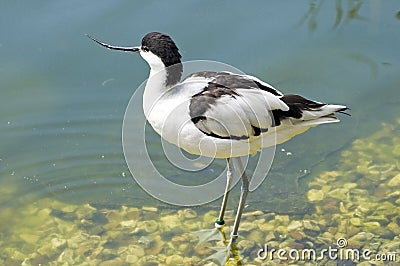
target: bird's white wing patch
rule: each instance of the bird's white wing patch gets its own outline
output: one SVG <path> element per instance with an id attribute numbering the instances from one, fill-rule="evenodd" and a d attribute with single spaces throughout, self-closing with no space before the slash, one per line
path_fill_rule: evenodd
<path id="1" fill-rule="evenodd" d="M 191 117 L 196 126 L 204 133 L 214 137 L 234 139 L 247 139 L 258 136 L 269 129 L 273 124 L 273 116 L 271 111 L 278 109 L 284 111 L 288 111 L 288 106 L 276 96 L 266 91 L 259 89 L 240 89 L 234 90 L 216 85 L 214 87 L 204 91 L 193 97 L 190 105 Z"/>

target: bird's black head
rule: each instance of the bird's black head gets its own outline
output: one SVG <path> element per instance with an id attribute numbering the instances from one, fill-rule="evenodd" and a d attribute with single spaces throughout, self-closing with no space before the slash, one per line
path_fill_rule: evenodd
<path id="1" fill-rule="evenodd" d="M 98 40 L 88 35 L 87 36 L 94 41 L 104 47 L 108 48 L 108 49 L 125 51 L 139 53 L 149 64 L 152 69 L 156 71 L 166 67 L 167 76 L 166 85 L 169 86 L 173 85 L 179 82 L 183 71 L 183 67 L 181 61 L 181 56 L 178 48 L 174 42 L 171 37 L 165 34 L 157 32 L 152 32 L 147 34 L 143 37 L 141 46 L 130 47 L 116 46 L 105 43 Z"/>
<path id="2" fill-rule="evenodd" d="M 140 53 L 143 58 L 149 63 L 151 67 L 157 69 L 159 66 L 158 60 L 161 60 L 162 64 L 166 67 L 167 75 L 166 85 L 169 86 L 173 85 L 179 82 L 182 75 L 183 67 L 181 61 L 181 56 L 178 48 L 174 42 L 171 37 L 165 34 L 157 32 L 152 32 L 147 34 L 143 37 L 140 49 Z M 154 56 L 160 59 L 155 60 Z"/>
<path id="3" fill-rule="evenodd" d="M 145 35 L 142 40 L 141 46 L 141 50 L 145 51 L 147 50 L 158 56 L 162 61 L 166 67 L 172 66 L 172 65 L 181 63 L 181 56 L 178 48 L 174 42 L 171 37 L 165 34 L 157 32 L 152 32 Z"/>

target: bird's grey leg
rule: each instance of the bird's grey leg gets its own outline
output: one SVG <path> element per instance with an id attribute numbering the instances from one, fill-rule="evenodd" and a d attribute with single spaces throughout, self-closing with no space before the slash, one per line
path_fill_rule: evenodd
<path id="1" fill-rule="evenodd" d="M 224 217 L 225 212 L 228 198 L 230 192 L 232 180 L 232 177 L 233 163 L 231 158 L 227 158 L 227 174 L 226 172 L 227 178 L 226 187 L 221 207 L 219 216 L 215 223 L 215 227 L 218 228 L 222 227 L 225 224 Z"/>
<path id="2" fill-rule="evenodd" d="M 232 233 L 231 235 L 230 244 L 235 241 L 238 236 L 238 231 L 240 222 L 246 199 L 248 194 L 249 188 L 249 182 L 247 176 L 245 172 L 240 158 L 238 157 L 237 156 L 236 161 L 237 169 L 241 175 L 242 183 L 241 188 L 241 192 L 239 204 L 234 224 Z"/>

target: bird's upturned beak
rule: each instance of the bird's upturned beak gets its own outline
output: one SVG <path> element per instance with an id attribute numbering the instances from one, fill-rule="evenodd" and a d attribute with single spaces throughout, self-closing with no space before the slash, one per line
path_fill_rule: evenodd
<path id="1" fill-rule="evenodd" d="M 137 53 L 140 52 L 140 47 L 129 47 L 113 46 L 106 43 L 104 43 L 87 34 L 86 35 L 86 36 L 100 45 L 106 47 L 108 49 L 118 50 L 125 51 L 133 52 Z"/>

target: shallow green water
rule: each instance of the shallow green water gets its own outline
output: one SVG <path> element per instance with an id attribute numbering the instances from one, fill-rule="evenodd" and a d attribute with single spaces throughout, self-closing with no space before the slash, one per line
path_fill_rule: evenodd
<path id="1" fill-rule="evenodd" d="M 269 175 L 262 185 L 249 195 L 247 212 L 262 211 L 256 215 L 249 215 L 244 221 L 265 225 L 244 232 L 239 238 L 263 245 L 270 231 L 281 221 L 286 226 L 296 220 L 325 220 L 339 210 L 332 208 L 325 214 L 318 211 L 318 204 L 338 205 L 340 201 L 310 201 L 307 193 L 311 189 L 323 190 L 319 185 L 309 185 L 327 171 L 346 171 L 359 174 L 358 163 L 348 165 L 341 163 L 343 151 L 352 150 L 351 143 L 381 130 L 382 122 L 392 124 L 399 118 L 400 55 L 398 49 L 400 42 L 398 13 L 400 6 L 396 1 L 337 1 L 271 1 L 248 5 L 241 3 L 139 2 L 121 1 L 94 3 L 44 1 L 37 3 L 19 1 L 2 5 L 0 27 L 3 37 L 0 41 L 0 82 L 1 86 L 0 111 L 0 264 L 19 265 L 24 261 L 28 264 L 75 264 L 84 262 L 98 264 L 103 261 L 120 259 L 126 265 L 126 256 L 137 251 L 117 251 L 131 245 L 142 250 L 152 244 L 161 249 L 137 256 L 139 260 L 151 255 L 159 255 L 153 260 L 166 264 L 166 256 L 177 255 L 187 259 L 193 256 L 203 259 L 210 255 L 210 251 L 193 250 L 197 240 L 171 240 L 174 236 L 212 228 L 220 200 L 195 208 L 196 217 L 190 216 L 188 225 L 176 230 L 163 228 L 161 220 L 180 211 L 179 218 L 185 217 L 185 208 L 166 205 L 146 194 L 133 180 L 124 159 L 121 141 L 122 122 L 126 106 L 135 89 L 148 77 L 148 65 L 136 55 L 109 52 L 94 45 L 83 34 L 89 33 L 111 43 L 137 45 L 144 34 L 151 31 L 166 32 L 172 36 L 180 48 L 184 60 L 209 59 L 227 63 L 267 81 L 286 93 L 298 93 L 316 100 L 345 104 L 351 107 L 351 117 L 344 116 L 340 124 L 320 126 L 277 147 L 277 153 Z M 159 168 L 171 178 L 189 185 L 188 172 L 178 171 L 163 159 L 158 136 L 150 133 L 149 146 Z M 383 227 L 397 221 L 399 204 L 390 188 L 380 190 L 382 202 L 390 201 L 394 213 L 385 221 L 369 219 Z M 208 181 L 214 173 L 223 170 L 225 162 L 217 159 L 211 167 L 190 176 L 195 184 Z M 321 245 L 316 239 L 337 225 L 320 225 L 321 231 L 304 240 L 300 235 L 290 236 L 305 247 L 309 247 L 308 242 Z M 245 264 L 255 263 L 257 246 L 242 245 L 237 248 Z M 94 241 L 86 241 L 87 250 L 77 251 L 70 239 L 86 233 Z M 379 181 L 367 179 L 361 186 L 367 191 L 362 198 L 375 200 L 376 192 L 371 184 Z M 393 147 L 392 138 L 399 134 L 395 129 L 376 142 L 377 147 Z M 160 221 L 156 230 L 132 232 L 150 220 Z M 372 233 L 390 243 L 399 243 L 394 236 L 373 228 Z M 383 165 L 395 165 L 396 152 L 378 158 Z M 232 210 L 238 204 L 238 186 L 231 195 L 228 209 Z M 338 187 L 354 180 L 343 178 L 330 185 Z M 162 239 L 147 243 L 142 237 L 153 237 L 159 233 Z M 282 238 L 273 240 L 290 247 L 291 239 Z M 348 238 L 367 230 L 369 226 L 343 236 Z M 44 247 L 52 238 L 57 247 Z M 253 231 L 262 235 L 262 240 L 250 235 Z M 390 174 L 394 175 L 400 171 L 397 164 Z M 172 241 L 175 245 L 167 249 L 164 244 Z M 382 183 L 389 182 L 393 176 L 382 179 Z M 184 243 L 190 243 L 189 247 L 178 247 Z M 335 239 L 338 232 L 330 232 Z M 115 219 L 110 213 L 119 213 Z M 132 220 L 132 224 L 119 222 Z"/>

